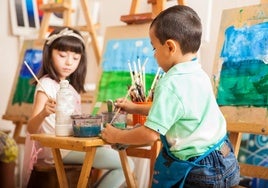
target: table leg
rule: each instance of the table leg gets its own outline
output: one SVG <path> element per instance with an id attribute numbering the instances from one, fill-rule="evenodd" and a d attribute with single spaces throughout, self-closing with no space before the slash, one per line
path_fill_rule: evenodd
<path id="1" fill-rule="evenodd" d="M 59 183 L 60 188 L 68 188 L 68 182 L 67 180 L 65 171 L 61 156 L 60 149 L 56 148 L 51 148 L 52 151 L 55 164 L 55 166 L 56 170 Z"/>
<path id="2" fill-rule="evenodd" d="M 88 181 L 90 174 L 94 158 L 96 151 L 96 147 L 90 147 L 88 151 L 86 153 L 84 161 L 80 175 L 77 187 L 80 188 L 86 188 L 88 183 Z"/>
<path id="3" fill-rule="evenodd" d="M 133 173 L 130 168 L 128 164 L 127 153 L 126 155 L 126 150 L 118 150 L 122 166 L 126 180 L 127 186 L 130 188 L 136 188 L 137 186 L 134 178 Z"/>

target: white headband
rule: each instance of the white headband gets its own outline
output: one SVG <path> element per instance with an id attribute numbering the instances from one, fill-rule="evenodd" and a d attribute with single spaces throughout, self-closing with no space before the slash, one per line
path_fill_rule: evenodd
<path id="1" fill-rule="evenodd" d="M 84 40 L 81 36 L 76 33 L 73 32 L 73 30 L 68 30 L 70 29 L 66 28 L 64 29 L 58 33 L 56 34 L 54 34 L 48 37 L 47 40 L 46 44 L 49 45 L 55 40 L 61 37 L 66 36 L 71 36 L 77 38 L 82 41 L 83 45 L 84 44 Z"/>

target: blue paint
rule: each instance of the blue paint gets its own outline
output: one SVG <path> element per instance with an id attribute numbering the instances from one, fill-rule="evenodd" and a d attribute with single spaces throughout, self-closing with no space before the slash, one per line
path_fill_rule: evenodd
<path id="1" fill-rule="evenodd" d="M 99 136 L 99 135 L 101 131 L 101 126 L 99 125 L 92 125 L 88 126 L 84 125 L 86 126 L 73 126 L 74 136 L 79 137 L 94 137 Z"/>
<path id="2" fill-rule="evenodd" d="M 33 0 L 26 0 L 26 7 L 28 15 L 28 19 L 29 25 L 30 27 L 35 28 L 36 26 L 35 20 L 34 15 L 35 17 L 34 13 L 34 9 Z"/>
<path id="3" fill-rule="evenodd" d="M 222 68 L 220 74 L 220 78 L 217 97 L 217 101 L 219 105 L 236 106 L 249 106 L 268 107 L 268 22 L 261 23 L 251 26 L 247 26 L 240 28 L 236 28 L 232 26 L 226 29 L 225 35 L 225 39 L 221 54 L 223 61 Z"/>
<path id="4" fill-rule="evenodd" d="M 103 72 L 100 82 L 99 87 L 98 97 L 98 101 L 106 101 L 110 99 L 114 100 L 118 98 L 126 95 L 128 88 L 131 84 L 131 80 L 128 63 L 129 61 L 134 72 L 134 67 L 133 62 L 136 62 L 137 68 L 138 70 L 138 58 L 139 58 L 141 66 L 144 64 L 145 60 L 149 59 L 148 60 L 145 67 L 146 79 L 146 85 L 148 90 L 153 80 L 158 68 L 158 65 L 154 57 L 154 52 L 149 38 L 136 38 L 132 39 L 112 39 L 106 42 L 106 46 L 104 52 L 102 64 Z"/>
<path id="5" fill-rule="evenodd" d="M 249 134 L 251 135 L 244 135 L 245 138 L 242 140 L 239 154 L 238 158 L 240 162 L 255 165 L 268 167 L 268 149 L 267 145 L 268 141 L 268 136 L 262 135 L 253 135 Z M 251 181 L 251 188 L 267 187 L 268 185 L 268 181 L 266 180 L 254 178 Z"/>
<path id="6" fill-rule="evenodd" d="M 137 58 L 139 58 L 142 65 L 146 59 L 147 58 L 148 58 L 148 62 L 146 65 L 146 73 L 156 73 L 158 68 L 158 66 L 154 57 L 154 53 L 149 38 L 139 38 L 135 39 L 124 39 L 108 40 L 107 44 L 103 58 L 103 62 L 102 63 L 103 69 L 105 72 L 116 71 L 120 71 L 129 72 L 128 62 L 132 63 L 131 64 L 135 61 L 137 64 Z"/>
<path id="7" fill-rule="evenodd" d="M 23 103 L 27 103 L 32 104 L 33 102 L 35 90 L 35 85 L 30 84 L 32 79 L 34 78 L 26 66 L 23 62 L 21 62 L 22 66 L 21 67 L 20 74 L 19 74 L 16 86 L 14 95 L 12 100 L 12 104 L 16 104 L 17 102 L 20 106 Z M 24 56 L 23 61 L 27 61 L 28 64 L 35 74 L 37 74 L 41 66 L 42 62 L 42 50 L 31 49 L 27 49 L 25 52 Z"/>
<path id="8" fill-rule="evenodd" d="M 31 69 L 32 69 L 35 74 L 37 74 L 41 67 L 42 57 L 42 50 L 31 49 L 27 49 L 25 52 L 23 61 L 26 61 Z M 33 78 L 32 74 L 30 72 L 24 63 L 22 61 L 22 65 L 20 73 L 19 77 L 20 76 L 22 78 Z"/>
<path id="9" fill-rule="evenodd" d="M 236 28 L 232 26 L 226 29 L 225 34 L 225 39 L 224 43 L 220 57 L 225 61 L 230 61 L 239 63 L 240 61 L 245 60 L 263 60 L 264 56 L 268 56 L 268 22 L 264 22 L 264 23 L 257 24 L 252 26 L 247 26 L 240 28 Z"/>

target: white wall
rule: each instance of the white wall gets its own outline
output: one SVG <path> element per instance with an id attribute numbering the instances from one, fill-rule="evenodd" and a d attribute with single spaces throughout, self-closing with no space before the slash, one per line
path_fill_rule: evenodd
<path id="1" fill-rule="evenodd" d="M 8 9 L 9 9 L 8 2 L 7 0 L 1 2 L 2 6 L 0 13 L 0 23 L 1 27 L 0 38 L 0 55 L 1 59 L 0 68 L 0 85 L 1 89 L 0 93 L 0 112 L 1 118 L 3 114 L 4 115 L 7 105 L 9 97 L 10 92 L 12 87 L 15 73 L 16 72 L 19 53 L 19 38 L 11 35 L 11 30 L 10 19 L 7 19 L 10 17 Z M 12 123 L 8 121 L 0 120 L 0 127 L 4 126 L 8 128 L 12 128 L 13 130 L 13 127 Z"/>

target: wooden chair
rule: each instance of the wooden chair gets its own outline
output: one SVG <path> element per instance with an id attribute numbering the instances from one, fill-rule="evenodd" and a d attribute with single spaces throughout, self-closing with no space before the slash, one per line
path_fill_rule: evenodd
<path id="1" fill-rule="evenodd" d="M 36 164 L 35 164 L 31 174 L 27 188 L 33 188 L 37 187 L 44 188 L 50 187 L 48 188 L 59 188 L 59 185 L 55 167 L 55 165 L 46 163 L 42 160 L 39 159 Z M 72 164 L 64 165 L 64 166 L 68 182 L 70 188 L 76 188 L 77 186 L 78 181 L 82 165 Z M 88 186 L 89 188 L 94 186 L 94 185 L 97 181 L 100 175 L 100 171 L 97 169 L 92 168 L 90 175 L 90 177 L 88 182 Z"/>
<path id="2" fill-rule="evenodd" d="M 268 136 L 267 124 L 266 126 L 260 124 L 246 123 L 231 123 L 231 122 L 227 124 L 227 129 L 229 133 L 230 140 L 234 147 L 234 152 L 237 157 L 239 152 L 242 136 L 245 133 L 259 135 L 264 135 Z M 251 177 L 256 178 L 264 179 L 268 180 L 268 167 L 253 165 L 240 162 L 240 170 L 241 176 Z"/>
<path id="3" fill-rule="evenodd" d="M 154 169 L 154 165 L 157 157 L 160 151 L 162 145 L 160 140 L 157 140 L 149 146 L 148 144 L 147 147 L 133 146 L 130 147 L 126 149 L 127 155 L 132 157 L 145 158 L 149 159 L 150 161 L 150 171 L 149 186 L 147 187 L 151 187 L 152 183 L 153 173 Z"/>

